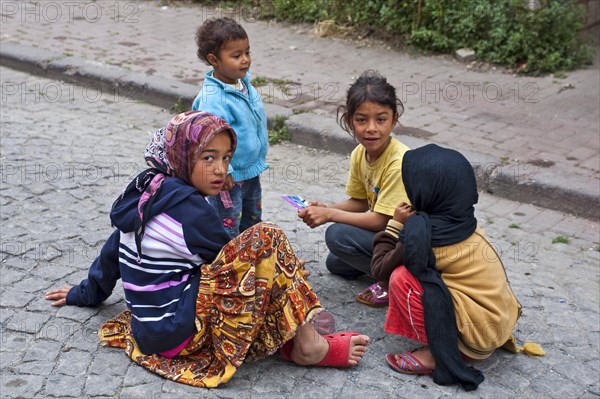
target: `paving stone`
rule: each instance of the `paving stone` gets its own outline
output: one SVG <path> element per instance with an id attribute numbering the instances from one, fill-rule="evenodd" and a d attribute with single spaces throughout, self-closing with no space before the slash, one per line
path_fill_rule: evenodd
<path id="1" fill-rule="evenodd" d="M 126 360 L 126 355 L 124 351 L 114 350 L 108 351 L 100 351 L 95 357 L 90 368 L 90 373 L 95 374 L 117 376 L 124 376 L 130 365 Z M 94 337 L 95 340 L 98 337 Z"/>
<path id="2" fill-rule="evenodd" d="M 29 374 L 20 374 L 5 377 L 3 376 L 1 383 L 1 387 L 2 395 L 6 397 L 35 397 L 41 391 L 45 377 Z"/>
<path id="3" fill-rule="evenodd" d="M 561 397 L 567 397 L 573 394 L 573 392 L 581 392 L 582 387 L 578 384 L 566 377 L 559 374 L 550 369 L 549 378 L 547 379 L 535 380 L 531 382 L 531 388 L 535 393 L 540 394 L 543 392 L 547 392 L 548 388 L 552 387 L 552 394 Z"/>
<path id="4" fill-rule="evenodd" d="M 73 376 L 57 374 L 53 374 L 48 377 L 45 387 L 45 395 L 52 397 L 61 397 L 59 398 L 70 397 L 78 398 L 82 397 L 85 380 L 79 376 Z"/>
<path id="5" fill-rule="evenodd" d="M 89 366 L 92 360 L 89 353 L 84 351 L 70 350 L 70 351 L 62 353 L 56 367 L 55 372 L 75 377 L 79 377 L 81 378 L 87 374 Z"/>
<path id="6" fill-rule="evenodd" d="M 63 344 L 61 341 L 52 341 L 49 339 L 63 339 L 57 331 L 53 331 L 52 333 L 42 331 L 36 335 L 36 339 L 27 346 L 26 351 L 22 359 L 23 362 L 52 362 L 53 365 L 56 362 L 58 355 L 62 348 Z M 52 370 L 52 366 L 49 370 Z"/>
<path id="7" fill-rule="evenodd" d="M 155 382 L 151 383 L 143 383 L 141 382 L 133 386 L 126 387 L 122 389 L 119 396 L 123 398 L 140 399 L 145 399 L 162 398 L 167 396 L 162 394 L 161 391 L 162 383 Z M 207 397 L 203 392 L 201 397 Z"/>
<path id="8" fill-rule="evenodd" d="M 126 308 L 119 283 L 110 299 L 97 308 L 51 308 L 42 295 L 51 287 L 77 283 L 87 275 L 87 268 L 111 229 L 107 214 L 110 204 L 135 169 L 127 170 L 126 165 L 138 165 L 148 137 L 146 133 L 163 124 L 170 114 L 152 105 L 103 102 L 100 118 L 95 103 L 47 104 L 47 112 L 38 115 L 10 100 L 2 104 L 2 118 L 9 113 L 14 120 L 33 120 L 23 125 L 16 123 L 7 132 L 3 126 L 2 154 L 9 163 L 37 159 L 47 165 L 53 162 L 64 164 L 89 160 L 102 148 L 99 165 L 112 153 L 122 167 L 118 171 L 109 163 L 99 168 L 102 178 L 62 175 L 56 190 L 44 194 L 43 183 L 36 183 L 36 194 L 31 194 L 27 179 L 15 178 L 2 183 L 3 213 L 14 228 L 2 231 L 1 346 L 2 394 L 11 397 L 124 397 L 177 398 L 198 397 L 217 398 L 374 397 L 552 397 L 558 395 L 583 397 L 599 390 L 593 378 L 598 373 L 598 328 L 598 268 L 598 240 L 598 223 L 480 193 L 477 216 L 504 259 L 513 289 L 525 309 L 516 331 L 518 338 L 539 341 L 549 355 L 539 358 L 506 354 L 501 350 L 481 364 L 487 379 L 475 393 L 464 393 L 459 387 L 439 387 L 428 377 L 403 376 L 390 369 L 383 358 L 386 352 L 412 350 L 415 343 L 383 332 L 386 309 L 370 309 L 355 302 L 354 295 L 372 282 L 368 278 L 346 281 L 330 275 L 325 268 L 324 227 L 308 230 L 279 195 L 296 194 L 333 201 L 344 199 L 343 187 L 347 173 L 348 155 L 312 149 L 289 143 L 270 147 L 273 174 L 264 180 L 265 218 L 285 227 L 295 248 L 306 258 L 314 288 L 321 300 L 335 315 L 338 329 L 366 331 L 374 340 L 360 366 L 353 370 L 299 367 L 275 358 L 244 364 L 227 385 L 211 391 L 166 381 L 129 361 L 123 350 L 101 347 L 96 333 L 100 325 Z M 25 74 L 0 67 L 3 79 L 18 81 L 28 79 Z M 569 376 L 563 365 L 568 359 L 580 363 L 578 376 Z M 42 118 L 46 137 L 26 134 Z M 551 244 L 553 237 L 568 233 L 570 244 Z M 62 143 L 39 153 L 37 143 Z M 39 211 L 47 218 L 46 228 L 39 228 Z M 118 131 L 110 131 L 110 120 L 120 127 Z M 72 143 L 65 138 L 64 130 L 72 132 Z M 16 145 L 5 147 L 5 135 Z M 15 140 L 20 135 L 28 137 L 26 141 Z M 292 167 L 303 173 L 291 174 Z M 138 125 L 129 135 L 129 126 Z M 515 222 L 519 229 L 508 227 Z"/>
<path id="9" fill-rule="evenodd" d="M 19 331 L 25 334 L 29 337 L 32 334 L 37 334 L 40 330 L 44 324 L 50 317 L 49 315 L 30 312 L 25 310 L 24 311 L 18 312 L 9 320 L 8 325 L 10 325 L 13 330 Z M 15 306 L 13 305 L 5 305 L 8 306 Z M 21 302 L 22 305 L 25 302 Z"/>
<path id="10" fill-rule="evenodd" d="M 3 332 L 2 337 L 2 344 L 3 348 L 0 352 L 0 359 L 2 367 L 3 373 L 6 373 L 8 377 L 8 375 L 16 375 L 13 370 L 21 364 L 21 359 L 23 355 L 23 350 L 11 349 L 12 350 L 5 349 L 7 342 L 6 332 Z M 21 340 L 20 346 L 21 345 L 24 340 Z"/>
<path id="11" fill-rule="evenodd" d="M 37 375 L 46 377 L 48 375 L 48 371 L 53 369 L 55 363 L 54 360 L 50 361 L 35 360 L 35 361 L 26 362 L 22 362 L 15 366 L 14 370 L 16 374 L 26 374 Z"/>
<path id="12" fill-rule="evenodd" d="M 117 393 L 120 389 L 122 382 L 122 377 L 113 376 L 107 375 L 99 375 L 91 374 L 86 377 L 85 380 L 84 394 L 91 396 L 98 396 L 102 395 L 110 397 L 115 397 Z"/>

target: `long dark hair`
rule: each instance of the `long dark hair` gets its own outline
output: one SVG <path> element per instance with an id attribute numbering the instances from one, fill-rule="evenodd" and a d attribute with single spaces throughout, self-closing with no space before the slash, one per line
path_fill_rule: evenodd
<path id="1" fill-rule="evenodd" d="M 354 137 L 351 121 L 354 114 L 359 106 L 364 102 L 371 101 L 389 108 L 393 111 L 394 118 L 399 118 L 404 111 L 404 106 L 400 99 L 397 97 L 395 88 L 387 82 L 387 79 L 374 70 L 367 70 L 361 74 L 359 78 L 352 84 L 347 93 L 346 104 L 338 107 L 337 114 L 337 119 L 339 126 Z"/>

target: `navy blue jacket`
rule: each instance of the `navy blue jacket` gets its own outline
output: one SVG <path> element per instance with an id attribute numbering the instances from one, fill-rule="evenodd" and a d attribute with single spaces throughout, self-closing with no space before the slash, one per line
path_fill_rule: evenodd
<path id="1" fill-rule="evenodd" d="M 111 220 L 117 229 L 109 237 L 98 256 L 90 267 L 87 279 L 71 289 L 67 296 L 67 304 L 81 306 L 96 306 L 110 296 L 118 279 L 122 278 L 126 302 L 132 313 L 132 333 L 141 351 L 147 354 L 162 352 L 174 348 L 195 332 L 195 306 L 200 276 L 200 265 L 213 262 L 216 256 L 229 239 L 214 209 L 196 189 L 177 178 L 169 177 L 164 181 L 156 199 L 148 211 L 150 219 L 145 228 L 141 255 L 137 253 L 133 229 L 140 193 L 130 191 L 111 211 Z"/>

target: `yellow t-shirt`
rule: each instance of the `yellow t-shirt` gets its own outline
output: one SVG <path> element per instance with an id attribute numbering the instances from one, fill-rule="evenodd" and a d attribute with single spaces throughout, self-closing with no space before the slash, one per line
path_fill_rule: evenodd
<path id="1" fill-rule="evenodd" d="M 410 149 L 393 137 L 383 154 L 373 163 L 368 163 L 366 159 L 366 151 L 364 146 L 360 144 L 351 152 L 349 177 L 346 186 L 346 194 L 353 198 L 360 199 L 368 199 L 369 211 L 374 211 L 385 215 L 392 216 L 397 205 L 401 202 L 410 203 L 402 179 L 402 164 L 404 153 Z"/>

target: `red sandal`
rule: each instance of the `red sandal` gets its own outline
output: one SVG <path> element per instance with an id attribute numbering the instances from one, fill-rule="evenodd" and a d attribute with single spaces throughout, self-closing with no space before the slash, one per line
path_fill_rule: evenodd
<path id="1" fill-rule="evenodd" d="M 356 332 L 337 332 L 339 333 L 321 336 L 329 342 L 329 350 L 322 360 L 313 366 L 330 367 L 352 367 L 348 362 L 350 350 L 351 338 L 360 334 Z M 293 347 L 293 340 L 289 340 L 279 350 L 281 355 L 285 360 L 293 362 L 291 358 L 291 354 Z"/>

